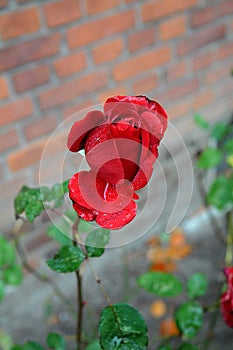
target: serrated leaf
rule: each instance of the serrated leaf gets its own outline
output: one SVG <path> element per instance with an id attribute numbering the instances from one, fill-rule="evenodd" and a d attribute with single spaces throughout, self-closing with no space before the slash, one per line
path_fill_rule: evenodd
<path id="1" fill-rule="evenodd" d="M 173 275 L 169 273 L 161 272 L 148 272 L 138 277 L 137 281 L 140 286 L 149 292 L 161 297 L 170 297 L 178 295 L 182 292 L 182 283 Z"/>
<path id="2" fill-rule="evenodd" d="M 65 348 L 65 342 L 64 338 L 60 335 L 56 333 L 49 333 L 46 341 L 49 348 L 55 350 L 64 350 Z"/>
<path id="3" fill-rule="evenodd" d="M 194 115 L 194 120 L 196 124 L 197 125 L 201 128 L 204 129 L 208 129 L 209 125 L 208 121 L 203 117 L 199 114 L 198 113 Z"/>
<path id="4" fill-rule="evenodd" d="M 25 214 L 29 222 L 33 222 L 36 217 L 40 216 L 40 215 L 44 209 L 43 203 L 40 201 L 36 201 L 38 202 L 34 202 L 28 203 L 25 209 Z"/>
<path id="5" fill-rule="evenodd" d="M 22 269 L 20 265 L 15 264 L 10 266 L 5 269 L 4 270 L 2 276 L 4 283 L 8 285 L 20 285 L 22 281 L 23 277 L 23 274 Z"/>
<path id="6" fill-rule="evenodd" d="M 85 243 L 87 252 L 89 257 L 99 257 L 103 254 L 105 249 L 104 248 L 107 244 L 109 242 L 110 236 L 110 231 L 105 229 L 98 229 L 92 232 L 88 235 Z"/>
<path id="7" fill-rule="evenodd" d="M 189 279 L 186 286 L 187 290 L 188 296 L 193 299 L 201 296 L 205 294 L 207 290 L 208 285 L 208 281 L 205 275 L 201 273 L 194 273 Z"/>
<path id="8" fill-rule="evenodd" d="M 214 206 L 220 210 L 222 210 L 226 208 L 229 204 L 233 204 L 233 180 L 228 178 L 224 176 L 220 176 L 213 182 L 207 195 L 207 203 Z"/>
<path id="9" fill-rule="evenodd" d="M 75 246 L 63 246 L 59 251 L 53 258 L 46 262 L 51 269 L 60 273 L 74 272 L 74 271 L 78 270 L 79 267 L 84 260 L 85 256 L 83 252 L 79 247 Z"/>
<path id="10" fill-rule="evenodd" d="M 198 350 L 200 349 L 196 346 L 190 343 L 184 342 L 186 343 L 182 343 L 178 349 L 179 350 Z"/>
<path id="11" fill-rule="evenodd" d="M 223 139 L 227 134 L 229 131 L 229 125 L 225 123 L 221 122 L 217 122 L 213 127 L 211 131 L 211 136 L 215 139 L 219 141 Z"/>
<path id="12" fill-rule="evenodd" d="M 106 350 L 145 350 L 147 346 L 148 342 L 147 326 L 144 320 L 138 311 L 131 306 L 127 304 L 116 304 L 111 306 L 106 307 L 101 313 L 100 319 L 98 327 L 101 349 Z"/>
<path id="13" fill-rule="evenodd" d="M 219 149 L 211 148 L 207 148 L 202 152 L 197 161 L 197 166 L 202 169 L 204 169 L 214 167 L 216 166 L 221 162 L 223 158 L 222 153 Z"/>
<path id="14" fill-rule="evenodd" d="M 11 243 L 8 242 L 5 237 L 1 236 L 0 237 L 0 267 L 6 265 L 8 265 L 13 264 L 16 258 L 15 250 L 11 244 Z"/>
<path id="15" fill-rule="evenodd" d="M 2 301 L 5 295 L 5 286 L 2 280 L 0 280 L 0 303 Z"/>
<path id="16" fill-rule="evenodd" d="M 32 341 L 29 341 L 23 345 L 18 345 L 14 346 L 12 350 L 45 350 L 45 348 L 41 346 L 41 345 L 37 343 Z"/>
<path id="17" fill-rule="evenodd" d="M 93 342 L 87 346 L 85 350 L 101 350 L 99 343 L 99 341 L 97 340 Z"/>
<path id="18" fill-rule="evenodd" d="M 186 338 L 191 339 L 196 336 L 203 323 L 203 310 L 199 303 L 196 301 L 191 301 L 186 303 L 185 303 L 180 306 L 175 313 L 175 320 L 179 329 Z"/>
<path id="19" fill-rule="evenodd" d="M 59 226 L 54 224 L 50 225 L 47 230 L 47 235 L 55 240 L 62 246 L 72 245 L 72 240 L 69 236 L 68 232 L 62 227 L 61 228 L 62 223 L 60 223 Z"/>

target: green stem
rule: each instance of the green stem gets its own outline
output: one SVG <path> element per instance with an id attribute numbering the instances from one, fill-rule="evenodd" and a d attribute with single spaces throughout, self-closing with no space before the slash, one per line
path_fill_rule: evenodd
<path id="1" fill-rule="evenodd" d="M 82 341 L 82 337 L 83 317 L 83 308 L 84 304 L 83 300 L 82 281 L 82 277 L 79 270 L 74 271 L 76 275 L 77 291 L 77 309 L 78 317 L 77 315 L 76 334 L 77 350 L 82 350 L 83 345 Z M 78 234 L 78 226 L 80 220 L 78 216 L 75 221 L 72 225 L 72 229 L 73 243 L 74 246 L 80 246 L 80 244 L 77 240 Z"/>

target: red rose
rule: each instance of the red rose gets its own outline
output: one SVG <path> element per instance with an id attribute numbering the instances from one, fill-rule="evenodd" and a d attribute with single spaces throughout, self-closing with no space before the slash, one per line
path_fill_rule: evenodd
<path id="1" fill-rule="evenodd" d="M 224 270 L 227 282 L 227 290 L 221 297 L 221 310 L 223 318 L 225 322 L 229 327 L 233 328 L 233 267 L 226 267 Z"/>
<path id="2" fill-rule="evenodd" d="M 105 187 L 113 189 L 117 184 L 121 183 L 121 189 L 122 193 L 130 193 L 130 198 L 128 194 L 128 203 L 125 207 L 120 207 L 116 206 L 114 211 L 108 210 L 108 215 L 112 215 L 117 213 L 118 221 L 112 217 L 114 224 L 109 222 L 106 224 L 100 220 L 101 215 L 98 213 L 107 213 L 103 209 L 104 200 L 108 205 L 109 209 L 114 207 L 117 196 L 122 197 L 115 189 L 114 199 L 111 200 L 104 198 L 105 191 L 99 191 L 99 196 L 103 201 L 98 201 L 101 206 L 95 207 L 97 201 L 93 200 L 92 206 L 87 200 L 88 190 L 85 194 L 85 204 L 82 200 L 81 210 L 80 205 L 80 197 L 75 199 L 73 194 L 81 184 L 80 179 L 72 180 L 69 186 L 70 192 L 70 196 L 74 203 L 74 208 L 78 213 L 82 217 L 86 220 L 96 220 L 101 226 L 114 228 L 118 228 L 131 221 L 136 214 L 135 206 L 130 205 L 133 196 L 133 190 L 137 190 L 145 186 L 148 182 L 152 174 L 153 169 L 153 165 L 158 155 L 158 146 L 162 138 L 167 127 L 167 115 L 164 109 L 156 102 L 150 100 L 144 96 L 117 96 L 106 99 L 103 112 L 95 110 L 88 113 L 83 120 L 75 122 L 70 131 L 67 144 L 69 149 L 73 152 L 77 152 L 85 148 L 86 158 L 91 170 L 96 177 L 96 181 L 91 185 L 96 187 L 98 182 L 102 180 L 101 189 L 105 183 Z M 128 210 L 128 204 L 133 210 L 130 216 L 124 212 L 124 216 L 130 218 L 127 220 L 123 220 L 123 214 L 122 210 Z M 85 215 L 86 210 L 91 210 L 92 214 Z M 86 190 L 89 186 L 83 186 Z M 83 177 L 84 182 L 88 180 Z M 91 199 L 95 198 L 92 194 Z"/>

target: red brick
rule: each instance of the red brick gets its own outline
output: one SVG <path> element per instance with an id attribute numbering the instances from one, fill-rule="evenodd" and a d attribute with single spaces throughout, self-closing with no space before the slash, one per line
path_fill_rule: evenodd
<path id="1" fill-rule="evenodd" d="M 93 14 L 105 11 L 106 10 L 113 8 L 119 5 L 120 1 L 118 0 L 97 0 L 99 1 L 93 0 L 86 0 L 87 12 L 89 14 Z"/>
<path id="2" fill-rule="evenodd" d="M 0 71 L 8 70 L 14 67 L 33 61 L 47 57 L 55 54 L 59 52 L 60 37 L 60 33 L 55 33 L 48 36 L 41 37 L 36 39 L 34 39 L 0 50 Z"/>
<path id="3" fill-rule="evenodd" d="M 110 61 L 114 59 L 120 55 L 123 49 L 123 43 L 121 39 L 119 38 L 116 39 L 103 44 L 96 46 L 93 50 L 94 63 L 99 64 L 101 63 Z"/>
<path id="4" fill-rule="evenodd" d="M 216 61 L 217 57 L 217 56 L 216 52 L 206 52 L 208 53 L 204 53 L 197 56 L 193 59 L 193 69 L 195 72 L 208 66 L 212 63 Z"/>
<path id="5" fill-rule="evenodd" d="M 217 18 L 217 13 L 215 7 L 208 7 L 203 9 L 195 11 L 191 16 L 191 24 L 193 28 L 194 28 L 205 25 L 206 24 L 210 22 L 211 22 Z"/>
<path id="6" fill-rule="evenodd" d="M 233 43 L 231 42 L 227 42 L 229 43 L 226 43 L 219 48 L 218 53 L 218 59 L 222 59 L 233 55 Z"/>
<path id="7" fill-rule="evenodd" d="M 167 40 L 181 35 L 185 33 L 186 31 L 186 20 L 185 16 L 180 16 L 173 19 L 168 20 L 165 22 L 164 22 L 159 26 L 160 36 L 162 40 Z"/>
<path id="8" fill-rule="evenodd" d="M 0 77 L 0 99 L 3 99 L 8 97 L 9 96 L 8 85 L 6 79 L 4 77 Z"/>
<path id="9" fill-rule="evenodd" d="M 148 3 L 143 4 L 142 7 L 142 17 L 144 22 L 149 21 L 163 17 L 177 12 L 180 11 L 193 7 L 198 4 L 198 0 L 178 0 L 174 1 L 168 0 L 159 0 L 157 1 L 152 1 Z"/>
<path id="10" fill-rule="evenodd" d="M 88 22 L 75 27 L 68 30 L 67 37 L 69 47 L 72 48 L 88 44 L 99 39 L 107 36 L 113 34 L 121 32 L 133 27 L 135 22 L 134 12 L 130 9 L 129 11 L 120 13 L 92 21 L 88 21 Z"/>
<path id="11" fill-rule="evenodd" d="M 157 77 L 155 74 L 151 74 L 139 79 L 133 83 L 133 91 L 135 95 L 144 94 L 144 92 L 147 92 L 152 90 L 156 88 L 157 84 Z"/>
<path id="12" fill-rule="evenodd" d="M 6 124 L 9 124 L 15 121 L 25 118 L 29 116 L 33 113 L 33 108 L 31 99 L 27 97 L 24 98 L 20 99 L 19 99 L 0 107 L 0 116 L 1 114 L 0 122 L 0 126 L 2 126 Z"/>
<path id="13" fill-rule="evenodd" d="M 41 158 L 43 151 L 44 148 L 46 144 L 46 140 L 41 140 L 41 141 L 31 144 L 21 149 L 10 154 L 7 159 L 8 163 L 8 165 L 11 171 L 17 171 L 30 166 L 38 162 Z"/>
<path id="14" fill-rule="evenodd" d="M 11 129 L 11 130 L 3 134 L 1 132 L 0 137 L 0 152 L 5 151 L 17 145 L 18 143 L 18 138 L 17 133 L 15 129 Z"/>
<path id="15" fill-rule="evenodd" d="M 130 35 L 129 34 L 128 44 L 129 50 L 132 52 L 134 52 L 141 49 L 152 45 L 155 41 L 154 29 L 152 28 L 148 28 L 137 32 L 135 32 Z"/>
<path id="16" fill-rule="evenodd" d="M 208 90 L 208 91 L 201 93 L 200 93 L 194 97 L 193 104 L 193 109 L 198 110 L 202 107 L 209 104 L 213 101 L 214 97 L 214 95 L 212 91 Z"/>
<path id="17" fill-rule="evenodd" d="M 3 7 L 7 5 L 8 4 L 8 0 L 0 0 L 0 7 Z"/>
<path id="18" fill-rule="evenodd" d="M 148 69 L 153 68 L 159 65 L 161 65 L 169 61 L 171 57 L 171 51 L 169 47 L 163 47 L 163 48 L 148 52 L 142 55 L 134 57 L 126 61 L 122 62 L 118 64 L 114 67 L 113 72 L 114 77 L 116 81 L 124 80 Z"/>
<path id="19" fill-rule="evenodd" d="M 187 71 L 186 63 L 185 61 L 181 61 L 181 62 L 176 63 L 171 66 L 168 67 L 166 71 L 166 77 L 167 81 L 170 81 L 178 79 L 185 76 L 185 75 Z"/>
<path id="20" fill-rule="evenodd" d="M 23 10 L 13 12 L 4 14 L 0 16 L 0 33 L 3 40 L 9 39 L 26 34 L 38 31 L 40 27 L 39 15 L 36 7 L 30 7 L 32 8 L 27 8 Z"/>
<path id="21" fill-rule="evenodd" d="M 29 125 L 25 126 L 25 132 L 27 140 L 31 141 L 32 140 L 50 133 L 51 132 L 55 129 L 57 125 L 57 121 L 55 116 L 53 115 L 47 115 L 49 116 L 44 116 L 42 117 L 38 120 L 31 122 Z"/>
<path id="22" fill-rule="evenodd" d="M 223 2 L 221 1 L 217 6 L 218 16 L 230 15 L 233 11 L 233 4 L 232 0 L 230 0 Z"/>
<path id="23" fill-rule="evenodd" d="M 211 69 L 208 69 L 206 76 L 206 82 L 207 84 L 211 84 L 216 82 L 227 77 L 229 77 L 232 66 L 232 62 L 231 61 L 229 62 L 221 62 L 220 66 L 216 68 Z"/>
<path id="24" fill-rule="evenodd" d="M 178 55 L 181 56 L 187 54 L 212 42 L 220 40 L 224 38 L 226 33 L 226 30 L 224 25 L 221 25 L 210 28 L 201 31 L 182 41 L 178 46 Z"/>
<path id="25" fill-rule="evenodd" d="M 13 77 L 14 84 L 16 92 L 22 92 L 44 84 L 49 81 L 49 69 L 47 65 L 44 65 L 31 70 L 15 74 Z"/>
<path id="26" fill-rule="evenodd" d="M 191 105 L 189 101 L 184 101 L 176 103 L 175 104 L 175 105 L 171 107 L 170 106 L 167 110 L 168 115 L 170 120 L 176 119 L 185 116 L 190 115 L 191 107 Z M 162 101 L 159 100 L 160 104 Z"/>
<path id="27" fill-rule="evenodd" d="M 168 88 L 165 93 L 163 93 L 158 96 L 158 100 L 161 100 L 165 105 L 170 102 L 188 95 L 192 95 L 192 93 L 196 92 L 198 88 L 198 81 L 197 79 L 193 79 L 188 81 L 187 81 L 178 85 L 178 84 L 173 88 L 172 88 L 169 90 Z"/>
<path id="28" fill-rule="evenodd" d="M 122 95 L 127 95 L 129 92 L 126 87 L 127 86 L 122 85 L 118 85 L 115 87 L 110 89 L 108 88 L 103 92 L 100 93 L 98 97 L 99 102 L 102 103 L 109 97 L 111 96 Z"/>
<path id="29" fill-rule="evenodd" d="M 46 17 L 47 25 L 50 27 L 58 26 L 76 20 L 80 17 L 80 10 L 78 0 L 60 0 L 62 1 L 58 1 L 44 5 L 45 17 Z"/>
<path id="30" fill-rule="evenodd" d="M 81 103 L 79 103 L 68 107 L 63 110 L 63 114 L 64 118 L 65 119 L 78 112 L 81 111 L 81 110 L 89 107 L 95 105 L 94 101 L 90 99 L 86 99 Z"/>
<path id="31" fill-rule="evenodd" d="M 54 65 L 56 73 L 59 77 L 64 77 L 82 70 L 87 66 L 86 56 L 84 52 L 83 51 L 81 52 L 75 53 L 68 56 L 62 57 L 58 59 L 54 62 Z"/>
<path id="32" fill-rule="evenodd" d="M 104 87 L 107 83 L 107 77 L 106 72 L 102 71 L 98 71 L 77 79 L 64 83 L 60 86 L 54 88 L 44 92 L 40 94 L 39 99 L 41 107 L 43 110 L 57 106 L 62 104 L 80 95 L 87 93 L 93 92 L 99 88 Z"/>

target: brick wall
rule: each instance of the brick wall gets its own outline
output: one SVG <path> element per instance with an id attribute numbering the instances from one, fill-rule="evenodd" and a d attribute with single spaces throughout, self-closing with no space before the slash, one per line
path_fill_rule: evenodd
<path id="1" fill-rule="evenodd" d="M 193 137 L 192 115 L 196 111 L 204 113 L 207 118 L 214 120 L 230 113 L 232 109 L 232 80 L 229 73 L 233 63 L 233 0 L 227 0 L 74 0 L 0 0 L 0 164 L 0 176 L 1 226 L 7 228 L 13 221 L 12 198 L 23 183 L 36 184 L 38 177 L 38 164 L 48 135 L 67 117 L 80 109 L 93 104 L 102 103 L 107 96 L 115 94 L 145 94 L 160 101 L 168 109 L 171 121 L 172 119 L 186 139 Z"/>

